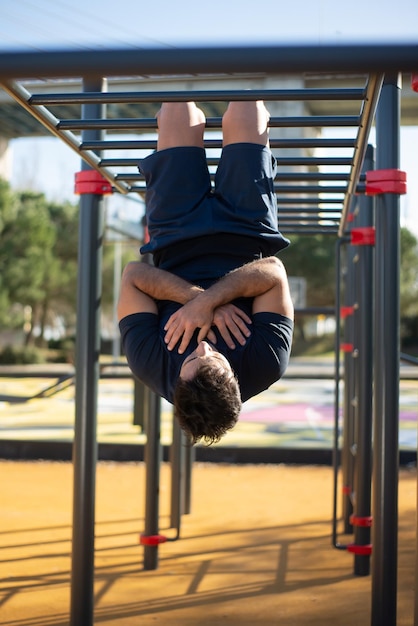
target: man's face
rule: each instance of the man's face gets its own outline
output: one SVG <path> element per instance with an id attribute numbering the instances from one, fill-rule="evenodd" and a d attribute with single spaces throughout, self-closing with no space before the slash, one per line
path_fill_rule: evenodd
<path id="1" fill-rule="evenodd" d="M 180 378 L 184 380 L 192 380 L 196 375 L 200 367 L 205 364 L 217 368 L 221 371 L 227 371 L 232 373 L 231 367 L 226 357 L 219 352 L 208 343 L 205 341 L 201 341 L 198 345 L 196 349 L 185 359 L 180 370 Z"/>

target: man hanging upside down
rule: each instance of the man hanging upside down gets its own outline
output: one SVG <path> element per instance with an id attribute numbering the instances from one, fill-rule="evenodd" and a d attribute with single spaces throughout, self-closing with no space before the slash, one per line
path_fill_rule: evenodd
<path id="1" fill-rule="evenodd" d="M 193 444 L 202 439 L 207 443 L 216 442 L 235 425 L 244 401 L 266 389 L 283 375 L 288 363 L 293 329 L 293 309 L 285 268 L 275 254 L 290 243 L 278 232 L 277 208 L 273 185 L 276 163 L 269 149 L 268 134 L 269 113 L 262 102 L 230 102 L 223 118 L 223 148 L 212 189 L 203 142 L 205 115 L 193 102 L 164 103 L 157 116 L 159 133 L 157 151 L 140 162 L 139 169 L 144 174 L 147 186 L 146 209 L 150 242 L 141 248 L 141 254 L 152 253 L 154 265 L 138 261 L 129 263 L 123 273 L 118 313 L 124 351 L 133 374 L 155 392 L 174 404 L 175 416 Z"/>

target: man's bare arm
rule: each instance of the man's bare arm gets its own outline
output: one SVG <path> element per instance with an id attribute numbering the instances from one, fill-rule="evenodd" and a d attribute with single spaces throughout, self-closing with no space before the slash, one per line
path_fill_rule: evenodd
<path id="1" fill-rule="evenodd" d="M 140 262 L 131 262 L 125 267 L 122 277 L 121 288 L 118 306 L 118 316 L 119 320 L 131 314 L 145 312 L 157 314 L 156 300 L 169 300 L 183 305 L 192 300 L 204 290 L 170 273 L 150 265 Z M 223 338 L 231 348 L 235 347 L 234 340 L 242 344 L 245 343 L 245 337 L 249 335 L 248 324 L 251 324 L 251 319 L 241 310 L 230 303 L 217 308 L 215 315 L 211 314 L 214 323 L 218 328 Z M 209 328 L 207 335 L 210 340 L 216 343 L 216 336 Z"/>
<path id="2" fill-rule="evenodd" d="M 199 328 L 198 342 L 204 339 L 212 323 L 214 310 L 218 307 L 239 297 L 254 297 L 253 312 L 275 312 L 293 319 L 293 306 L 291 301 L 286 272 L 284 267 L 280 260 L 275 257 L 267 257 L 252 262 L 231 272 L 172 315 L 166 326 L 166 341 L 169 349 L 173 349 L 180 339 L 179 353 L 184 352 L 195 329 Z"/>
<path id="3" fill-rule="evenodd" d="M 118 306 L 118 315 L 119 319 L 131 314 L 141 312 L 148 312 L 157 313 L 156 300 L 170 300 L 184 305 L 204 290 L 168 272 L 142 262 L 131 262 L 125 268 L 122 275 L 121 287 Z"/>

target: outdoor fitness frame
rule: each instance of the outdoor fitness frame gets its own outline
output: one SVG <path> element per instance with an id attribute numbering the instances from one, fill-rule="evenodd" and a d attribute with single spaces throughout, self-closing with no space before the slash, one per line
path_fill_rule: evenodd
<path id="1" fill-rule="evenodd" d="M 102 76 L 154 75 L 256 72 L 267 74 L 295 74 L 304 72 L 385 73 L 376 120 L 376 169 L 399 169 L 400 93 L 397 73 L 417 71 L 418 67 L 418 44 L 397 45 L 288 46 L 81 51 L 56 51 L 37 53 L 0 53 L 0 82 L 33 77 L 83 77 L 83 88 L 86 92 L 102 90 Z M 399 236 L 400 222 L 399 193 L 380 193 L 376 198 L 375 279 L 375 363 L 373 505 L 372 626 L 396 626 L 397 562 L 397 519 L 399 380 Z M 101 253 L 103 237 L 103 203 L 101 195 L 91 193 L 81 196 L 80 209 L 79 279 L 78 296 L 76 382 L 76 415 L 74 449 L 74 489 L 71 609 L 71 626 L 91 626 L 94 621 L 93 592 L 94 568 L 94 509 L 96 450 L 96 426 L 99 344 L 99 324 L 101 281 Z M 83 118 L 103 118 L 102 103 L 93 102 L 83 104 Z M 82 139 L 100 142 L 101 130 L 86 129 Z M 349 206 L 345 206 L 338 235 L 345 236 Z M 358 181 L 351 181 L 353 193 Z"/>

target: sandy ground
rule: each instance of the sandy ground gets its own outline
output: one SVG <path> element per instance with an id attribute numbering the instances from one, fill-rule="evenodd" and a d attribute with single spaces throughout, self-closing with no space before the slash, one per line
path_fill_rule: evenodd
<path id="1" fill-rule="evenodd" d="M 109 626 L 203 626 L 262 625 L 305 626 L 314 625 L 365 626 L 370 624 L 371 578 L 353 576 L 353 556 L 331 548 L 332 472 L 328 467 L 269 465 L 247 466 L 196 464 L 193 474 L 192 512 L 182 518 L 182 538 L 159 546 L 159 568 L 153 571 L 143 570 L 143 548 L 137 543 L 144 521 L 144 465 L 140 463 L 99 463 L 97 475 L 95 579 L 95 624 L 103 623 Z M 71 553 L 72 467 L 70 463 L 0 461 L 0 500 L 1 504 L 0 621 L 4 626 L 66 626 L 69 622 Z M 400 476 L 399 521 L 398 626 L 409 626 L 413 623 L 415 547 L 416 471 L 403 469 Z M 169 536 L 173 531 L 168 529 L 170 469 L 163 464 L 161 487 L 161 530 Z"/>

